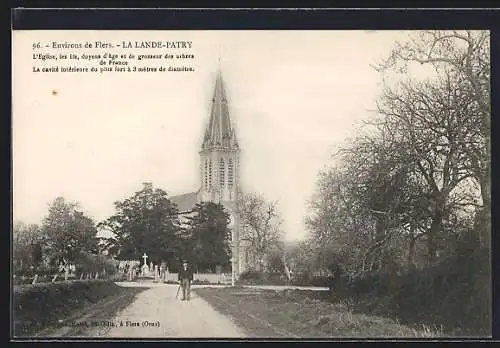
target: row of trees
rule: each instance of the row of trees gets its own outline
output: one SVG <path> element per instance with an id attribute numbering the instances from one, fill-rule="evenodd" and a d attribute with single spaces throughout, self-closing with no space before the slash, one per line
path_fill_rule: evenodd
<path id="1" fill-rule="evenodd" d="M 227 212 L 221 204 L 206 202 L 196 204 L 190 215 L 180 216 L 176 207 L 168 198 L 167 193 L 160 189 L 155 189 L 151 183 L 145 183 L 143 189 L 124 201 L 114 203 L 117 213 L 100 224 L 99 227 L 108 231 L 113 236 L 106 240 L 107 248 L 122 259 L 139 259 L 146 250 L 149 258 L 155 262 L 166 261 L 174 270 L 180 258 L 188 258 L 202 271 L 215 271 L 217 266 L 222 266 L 226 271 L 230 269 L 232 253 L 232 238 L 229 226 L 230 218 Z M 249 252 L 253 261 L 266 260 L 269 253 L 278 242 L 281 237 L 280 220 L 276 202 L 269 202 L 261 195 L 251 193 L 240 196 L 239 211 L 241 219 L 241 236 L 250 243 Z"/>
<path id="2" fill-rule="evenodd" d="M 49 206 L 49 210 L 41 225 L 35 224 L 26 225 L 20 221 L 13 226 L 13 255 L 15 271 L 22 272 L 41 266 L 51 267 L 56 266 L 61 262 L 74 261 L 86 253 L 95 254 L 98 250 L 97 230 L 94 221 L 83 213 L 78 204 L 66 201 L 61 197 L 57 197 Z"/>
<path id="3" fill-rule="evenodd" d="M 188 258 L 201 271 L 215 271 L 217 265 L 230 270 L 231 254 L 231 232 L 229 228 L 229 216 L 221 204 L 206 202 L 196 204 L 191 214 L 181 215 L 164 190 L 155 187 L 150 183 L 144 183 L 142 189 L 122 201 L 115 202 L 115 214 L 101 222 L 96 223 L 84 214 L 76 203 L 68 202 L 60 197 L 50 203 L 49 211 L 41 226 L 18 223 L 14 227 L 14 258 L 17 268 L 36 266 L 43 264 L 55 266 L 64 260 L 75 263 L 87 253 L 95 254 L 105 250 L 111 255 L 124 260 L 131 259 L 140 260 L 144 252 L 148 254 L 148 259 L 156 264 L 162 261 L 167 262 L 171 270 L 175 270 L 181 258 Z M 250 244 L 249 254 L 253 256 L 253 260 L 267 259 L 269 252 L 278 241 L 280 233 L 280 221 L 275 202 L 266 202 L 263 197 L 255 194 L 242 195 L 240 203 L 242 234 Z"/>
<path id="4" fill-rule="evenodd" d="M 116 214 L 107 219 L 99 224 L 99 228 L 108 232 L 109 237 L 103 239 L 109 252 L 121 259 L 135 259 L 140 260 L 143 253 L 147 252 L 149 259 L 156 263 L 163 261 L 167 262 L 171 269 L 177 266 L 180 258 L 188 258 L 201 269 L 215 269 L 216 264 L 227 268 L 230 263 L 231 252 L 230 247 L 231 240 L 228 226 L 229 218 L 222 205 L 208 202 L 197 204 L 190 215 L 185 217 L 180 216 L 177 207 L 168 198 L 167 193 L 163 190 L 155 187 L 150 183 L 145 183 L 142 189 L 129 198 L 115 203 Z"/>
<path id="5" fill-rule="evenodd" d="M 408 42 L 397 44 L 390 57 L 375 66 L 383 77 L 383 89 L 377 104 L 377 116 L 367 121 L 359 134 L 334 155 L 337 164 L 320 174 L 317 191 L 311 203 L 312 213 L 307 223 L 311 238 L 301 245 L 302 260 L 309 261 L 302 267 L 325 268 L 339 261 L 350 275 L 360 275 L 376 272 L 399 272 L 418 267 L 428 267 L 449 256 L 465 257 L 478 248 L 490 249 L 491 228 L 490 139 L 490 76 L 489 33 L 482 31 L 424 31 L 413 33 Z"/>

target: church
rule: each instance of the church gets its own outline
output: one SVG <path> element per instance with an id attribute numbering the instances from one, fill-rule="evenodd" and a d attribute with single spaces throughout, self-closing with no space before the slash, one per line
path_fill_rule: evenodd
<path id="1" fill-rule="evenodd" d="M 235 131 L 231 121 L 227 96 L 221 71 L 218 69 L 216 77 L 208 124 L 202 139 L 201 148 L 199 152 L 200 164 L 199 170 L 200 186 L 198 191 L 171 197 L 171 201 L 176 204 L 179 210 L 181 222 L 192 213 L 193 207 L 199 202 L 212 202 L 222 204 L 230 216 L 229 228 L 231 229 L 232 241 L 232 267 L 236 277 L 248 268 L 248 243 L 240 237 L 241 227 L 238 208 L 238 200 L 241 195 L 239 170 L 240 158 L 240 150 Z"/>

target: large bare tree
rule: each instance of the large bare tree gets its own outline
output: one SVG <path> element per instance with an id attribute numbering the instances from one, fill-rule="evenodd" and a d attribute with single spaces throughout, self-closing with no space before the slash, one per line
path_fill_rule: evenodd
<path id="1" fill-rule="evenodd" d="M 412 132 L 412 136 L 425 145 L 416 150 L 416 155 L 422 157 L 422 152 L 426 151 L 430 145 L 435 147 L 442 157 L 443 176 L 440 193 L 434 187 L 434 200 L 438 211 L 444 197 L 462 180 L 471 177 L 480 188 L 481 204 L 477 210 L 475 225 L 464 238 L 471 245 L 482 243 L 489 246 L 491 225 L 491 185 L 490 126 L 491 111 L 490 102 L 490 36 L 488 31 L 423 31 L 413 35 L 407 42 L 397 45 L 391 56 L 377 67 L 382 72 L 399 72 L 406 73 L 416 66 L 427 67 L 435 74 L 432 82 L 427 81 L 416 83 L 414 76 L 399 84 L 399 89 L 386 89 L 382 98 L 383 102 L 379 109 L 383 114 L 395 116 L 399 123 L 404 117 L 407 122 L 414 122 L 414 128 L 426 126 L 429 130 L 425 137 L 418 139 L 423 133 Z M 432 177 L 425 177 L 431 186 L 436 186 Z M 425 168 L 427 172 L 434 168 Z"/>
<path id="2" fill-rule="evenodd" d="M 240 200 L 239 205 L 241 219 L 242 233 L 242 237 L 250 242 L 250 253 L 255 261 L 255 267 L 262 271 L 262 263 L 268 253 L 281 239 L 282 235 L 281 231 L 282 219 L 279 213 L 277 201 L 268 201 L 261 195 L 254 193 L 243 194 Z"/>
<path id="3" fill-rule="evenodd" d="M 428 265 L 432 265 L 438 258 L 450 252 L 475 250 L 482 245 L 489 245 L 490 194 L 489 110 L 489 45 L 487 32 L 434 32 L 413 32 L 408 41 L 397 45 L 390 57 L 377 66 L 384 79 L 383 87 L 377 106 L 378 117 L 366 123 L 365 134 L 359 135 L 340 150 L 335 166 L 321 174 L 308 223 L 312 238 L 321 246 L 318 255 L 333 253 L 340 257 L 352 272 L 394 271 L 394 261 L 401 263 L 406 256 L 408 266 L 412 266 L 417 253 L 421 253 L 424 240 Z"/>
<path id="4" fill-rule="evenodd" d="M 427 184 L 430 202 L 433 213 L 431 225 L 428 230 L 429 252 L 430 260 L 434 257 L 438 233 L 443 230 L 444 211 L 451 195 L 456 193 L 457 188 L 468 193 L 474 190 L 474 183 L 479 187 L 480 203 L 473 200 L 466 202 L 462 198 L 460 204 L 476 207 L 475 227 L 464 230 L 468 232 L 459 237 L 467 248 L 473 249 L 480 244 L 489 246 L 490 240 L 491 199 L 490 166 L 490 76 L 489 33 L 485 31 L 424 31 L 416 34 L 406 43 L 397 45 L 391 56 L 377 68 L 382 72 L 402 72 L 406 73 L 417 66 L 428 66 L 429 77 L 419 78 L 409 73 L 405 78 L 400 77 L 397 84 L 391 86 L 387 82 L 377 110 L 386 116 L 385 123 L 394 128 L 399 128 L 408 140 L 408 151 L 413 154 L 418 171 Z"/>

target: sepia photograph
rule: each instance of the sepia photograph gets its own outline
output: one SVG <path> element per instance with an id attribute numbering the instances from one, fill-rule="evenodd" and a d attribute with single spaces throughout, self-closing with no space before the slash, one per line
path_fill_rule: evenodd
<path id="1" fill-rule="evenodd" d="M 483 30 L 213 30 L 113 30 L 12 30 L 12 140 L 11 323 L 12 338 L 262 339 L 487 338 L 492 336 L 490 93 L 490 32 Z"/>

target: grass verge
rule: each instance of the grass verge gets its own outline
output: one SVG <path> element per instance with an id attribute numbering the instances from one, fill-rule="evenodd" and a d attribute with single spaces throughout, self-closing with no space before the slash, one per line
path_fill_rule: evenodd
<path id="1" fill-rule="evenodd" d="M 229 288 L 207 288 L 193 290 L 208 302 L 219 312 L 228 316 L 251 337 L 268 338 L 278 337 L 295 338 L 330 338 L 421 337 L 441 337 L 445 336 L 438 329 L 424 326 L 418 329 L 408 327 L 388 318 L 353 312 L 347 303 L 331 303 L 316 299 L 311 299 L 309 295 L 301 290 L 265 290 L 239 287 Z"/>

